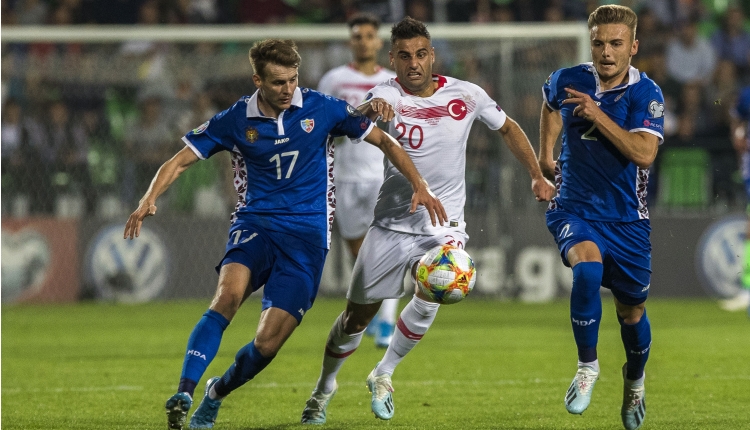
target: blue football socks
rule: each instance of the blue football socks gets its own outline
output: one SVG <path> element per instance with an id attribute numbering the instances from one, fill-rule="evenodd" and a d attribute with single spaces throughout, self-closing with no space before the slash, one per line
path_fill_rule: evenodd
<path id="1" fill-rule="evenodd" d="M 635 380 L 639 379 L 643 376 L 646 363 L 649 355 L 651 343 L 651 334 L 650 323 L 645 310 L 639 322 L 632 325 L 625 324 L 623 319 L 618 316 L 618 320 L 621 326 L 621 335 L 627 358 L 626 373 L 627 380 Z"/>
<path id="2" fill-rule="evenodd" d="M 598 334 L 602 312 L 602 305 L 599 291 L 601 284 L 603 272 L 603 265 L 599 262 L 580 262 L 573 267 L 573 286 L 570 301 L 571 320 L 575 341 L 578 348 L 579 361 L 587 363 L 597 360 L 597 352 Z"/>
<path id="3" fill-rule="evenodd" d="M 229 324 L 229 322 L 224 316 L 217 312 L 209 309 L 202 317 L 193 330 L 188 340 L 186 356 L 184 360 L 180 383 L 178 388 L 178 392 L 188 392 L 192 397 L 197 383 L 203 375 L 207 367 L 214 358 L 219 348 L 223 333 Z"/>
<path id="4" fill-rule="evenodd" d="M 250 380 L 259 373 L 272 361 L 275 356 L 269 357 L 262 356 L 255 346 L 253 340 L 251 342 L 239 350 L 235 357 L 235 361 L 229 368 L 222 377 L 214 386 L 214 390 L 218 396 L 224 397 Z"/>

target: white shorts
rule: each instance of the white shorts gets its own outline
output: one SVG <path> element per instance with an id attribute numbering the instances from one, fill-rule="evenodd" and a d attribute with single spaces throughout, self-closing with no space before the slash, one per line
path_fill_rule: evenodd
<path id="1" fill-rule="evenodd" d="M 336 204 L 335 219 L 339 232 L 344 239 L 350 240 L 364 237 L 372 221 L 379 191 L 382 181 L 357 182 L 336 182 Z"/>
<path id="2" fill-rule="evenodd" d="M 420 260 L 425 253 L 434 247 L 445 244 L 453 244 L 462 248 L 466 243 L 468 236 L 463 232 L 448 228 L 439 234 L 427 236 L 393 231 L 377 226 L 372 226 L 368 231 L 354 266 L 347 297 L 350 301 L 360 304 L 376 303 L 385 299 L 402 297 L 413 292 L 410 285 L 407 292 L 404 287 L 404 278 L 413 265 Z"/>

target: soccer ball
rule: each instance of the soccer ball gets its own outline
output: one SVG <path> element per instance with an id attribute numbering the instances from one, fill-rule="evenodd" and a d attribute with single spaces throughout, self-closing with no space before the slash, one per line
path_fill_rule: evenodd
<path id="1" fill-rule="evenodd" d="M 450 245 L 441 245 L 430 250 L 420 259 L 417 269 L 417 284 L 420 290 L 431 299 L 442 304 L 450 304 L 459 302 L 469 294 L 475 285 L 476 277 L 476 269 L 473 261 L 466 251 Z"/>

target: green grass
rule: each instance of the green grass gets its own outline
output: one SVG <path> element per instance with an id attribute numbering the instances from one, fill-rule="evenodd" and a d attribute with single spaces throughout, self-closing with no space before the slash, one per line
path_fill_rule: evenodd
<path id="1" fill-rule="evenodd" d="M 474 300 L 441 308 L 437 320 L 420 345 L 403 361 L 394 375 L 396 414 L 391 422 L 376 421 L 369 409 L 369 396 L 363 380 L 382 355 L 367 337 L 337 377 L 341 388 L 329 408 L 327 429 L 620 429 L 621 371 L 624 356 L 613 306 L 607 300 L 600 335 L 599 355 L 602 371 L 591 405 L 582 417 L 566 413 L 562 400 L 576 368 L 576 356 L 565 302 L 540 305 Z M 174 393 L 181 369 L 182 357 L 188 334 L 208 304 L 204 301 L 137 305 L 82 304 L 65 306 L 3 306 L 2 311 L 2 429 L 165 429 L 164 401 Z M 745 313 L 725 313 L 710 301 L 671 301 L 653 299 L 648 306 L 653 329 L 653 348 L 647 370 L 648 415 L 644 429 L 750 429 L 750 323 Z M 215 429 L 297 429 L 302 408 L 318 377 L 324 343 L 333 320 L 343 308 L 343 300 L 320 299 L 273 363 L 262 373 L 225 400 Z M 259 312 L 259 301 L 248 301 L 225 333 L 219 353 L 205 377 L 222 374 L 238 349 L 253 338 Z"/>

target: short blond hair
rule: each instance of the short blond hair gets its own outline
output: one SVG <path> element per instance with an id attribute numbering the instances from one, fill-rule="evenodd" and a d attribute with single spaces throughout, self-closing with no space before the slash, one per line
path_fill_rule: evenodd
<path id="1" fill-rule="evenodd" d="M 617 5 L 604 5 L 597 8 L 589 15 L 588 22 L 588 29 L 590 30 L 594 27 L 605 24 L 625 24 L 631 31 L 632 39 L 634 41 L 636 32 L 638 18 L 635 12 L 631 9 L 625 6 Z"/>

